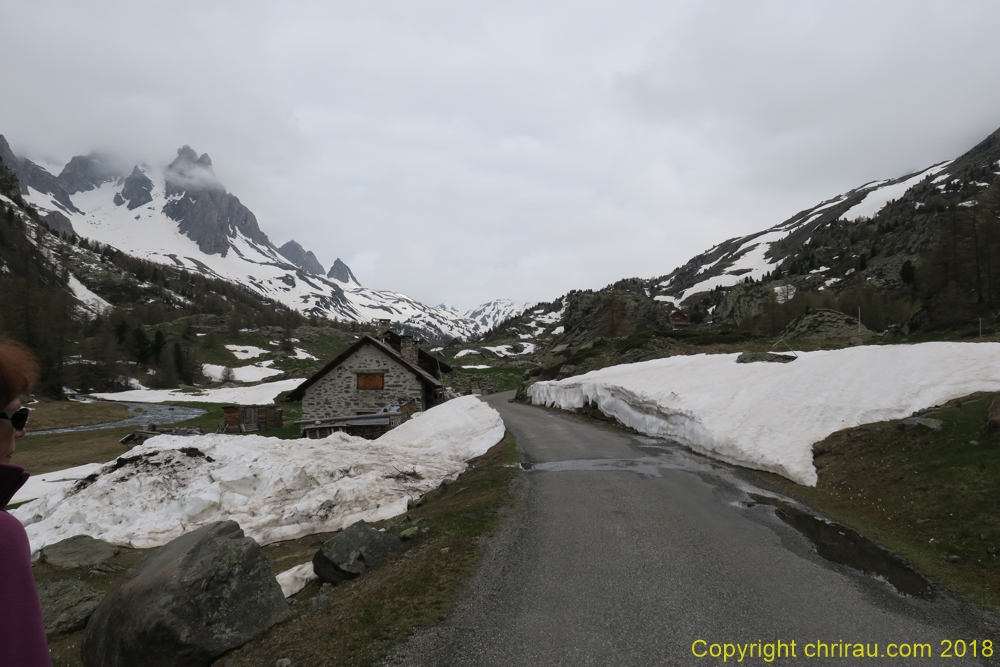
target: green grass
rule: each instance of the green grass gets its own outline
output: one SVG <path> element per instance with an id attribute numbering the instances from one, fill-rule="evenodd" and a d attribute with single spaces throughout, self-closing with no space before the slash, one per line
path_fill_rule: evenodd
<path id="1" fill-rule="evenodd" d="M 876 423 L 838 432 L 813 447 L 819 480 L 815 488 L 801 487 L 771 474 L 755 473 L 768 482 L 900 554 L 922 571 L 982 607 L 1000 610 L 1000 495 L 1000 433 L 985 433 L 986 413 L 996 394 L 969 396 L 925 416 L 945 421 L 941 433 L 921 427 L 901 431 L 895 422 Z M 948 556 L 958 556 L 960 563 L 949 562 Z"/>

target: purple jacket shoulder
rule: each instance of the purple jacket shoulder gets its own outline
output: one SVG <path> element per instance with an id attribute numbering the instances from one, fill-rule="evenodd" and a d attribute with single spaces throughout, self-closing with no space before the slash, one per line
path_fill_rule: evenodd
<path id="1" fill-rule="evenodd" d="M 31 568 L 29 541 L 24 528 L 18 520 L 4 511 L 0 511 L 0 667 L 51 667 L 51 660 L 46 640 L 40 604 Z M 21 466 L 0 463 L 0 507 L 4 507 L 28 477 Z"/>

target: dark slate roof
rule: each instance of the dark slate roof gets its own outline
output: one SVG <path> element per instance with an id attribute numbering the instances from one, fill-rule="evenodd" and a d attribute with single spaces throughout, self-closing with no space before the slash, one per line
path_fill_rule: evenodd
<path id="1" fill-rule="evenodd" d="M 433 389 L 437 389 L 443 387 L 442 383 L 424 370 L 406 361 L 390 346 L 372 337 L 365 335 L 337 357 L 301 384 L 288 395 L 286 400 L 291 401 L 301 400 L 307 389 L 366 345 L 372 345 L 391 359 L 415 375 L 419 380 Z"/>

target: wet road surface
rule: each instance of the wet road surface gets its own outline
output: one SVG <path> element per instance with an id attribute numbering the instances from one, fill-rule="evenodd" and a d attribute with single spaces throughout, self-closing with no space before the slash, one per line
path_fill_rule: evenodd
<path id="1" fill-rule="evenodd" d="M 582 421 L 563 413 L 510 403 L 508 393 L 486 397 L 515 436 L 525 464 L 518 507 L 490 543 L 481 568 L 449 618 L 433 630 L 418 634 L 388 662 L 393 665 L 567 665 L 628 665 L 767 664 L 768 643 L 781 652 L 774 665 L 858 663 L 858 657 L 823 658 L 823 651 L 854 653 L 860 642 L 869 656 L 859 661 L 868 664 L 1000 664 L 999 660 L 940 658 L 944 640 L 1000 640 L 996 622 L 942 591 L 921 591 L 924 580 L 896 562 L 893 578 L 849 566 L 856 545 L 836 543 L 837 534 L 851 540 L 850 531 L 819 529 L 805 507 L 782 510 L 783 500 L 746 482 L 738 469 L 701 457 L 665 441 L 631 435 Z M 885 654 L 927 650 L 912 644 L 928 644 L 934 658 L 890 658 Z M 726 660 L 710 656 L 713 644 L 733 644 L 736 654 Z M 877 571 L 880 550 L 870 545 L 874 552 L 853 565 Z M 917 587 L 906 596 L 887 581 Z"/>

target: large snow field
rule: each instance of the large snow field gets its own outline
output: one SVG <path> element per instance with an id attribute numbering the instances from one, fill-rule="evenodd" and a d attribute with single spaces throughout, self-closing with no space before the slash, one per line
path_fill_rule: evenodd
<path id="1" fill-rule="evenodd" d="M 406 512 L 408 502 L 465 470 L 467 460 L 483 454 L 503 437 L 505 427 L 497 412 L 473 396 L 457 398 L 429 410 L 373 441 L 338 433 L 327 438 L 283 440 L 252 435 L 156 436 L 99 469 L 95 481 L 64 487 L 10 512 L 25 525 L 34 555 L 44 546 L 81 533 L 122 546 L 149 548 L 160 546 L 200 525 L 226 519 L 236 520 L 247 534 L 263 544 L 341 529 L 359 520 L 378 521 Z"/>
<path id="2" fill-rule="evenodd" d="M 294 378 L 251 386 L 210 389 L 203 390 L 198 393 L 192 393 L 176 390 L 139 389 L 119 392 L 99 393 L 91 394 L 95 397 L 107 400 L 147 403 L 180 402 L 228 403 L 237 404 L 270 404 L 281 392 L 290 391 L 300 385 L 305 380 Z"/>
<path id="3" fill-rule="evenodd" d="M 736 464 L 777 473 L 803 485 L 815 486 L 817 479 L 811 446 L 834 432 L 862 424 L 908 417 L 915 411 L 976 392 L 1000 391 L 1000 343 L 926 343 L 917 345 L 865 346 L 841 350 L 798 353 L 798 359 L 789 363 L 736 363 L 736 354 L 678 356 L 606 368 L 563 380 L 538 382 L 527 390 L 533 403 L 568 409 L 594 402 L 602 412 L 643 433 L 673 439 L 707 455 Z"/>

